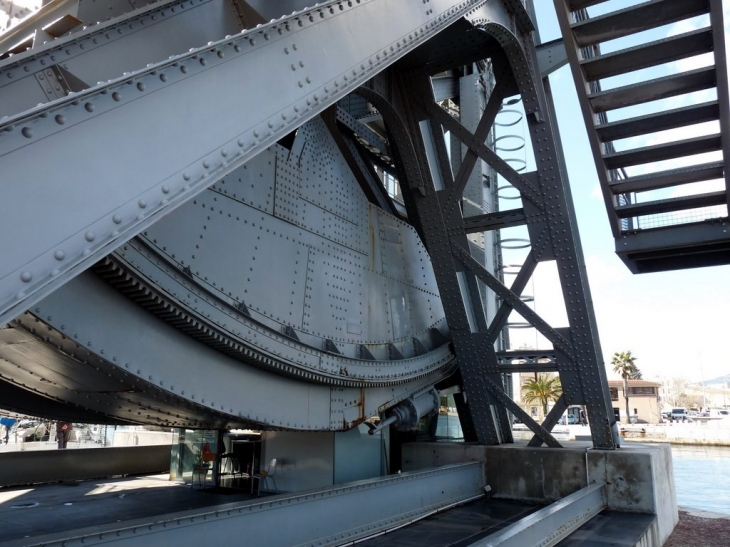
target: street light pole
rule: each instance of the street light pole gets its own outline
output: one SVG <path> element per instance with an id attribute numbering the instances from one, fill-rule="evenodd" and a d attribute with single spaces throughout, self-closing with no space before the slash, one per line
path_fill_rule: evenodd
<path id="1" fill-rule="evenodd" d="M 701 381 L 703 400 L 703 411 L 707 410 L 705 391 L 704 379 L 703 364 L 703 355 L 701 351 L 700 354 L 700 363 Z"/>

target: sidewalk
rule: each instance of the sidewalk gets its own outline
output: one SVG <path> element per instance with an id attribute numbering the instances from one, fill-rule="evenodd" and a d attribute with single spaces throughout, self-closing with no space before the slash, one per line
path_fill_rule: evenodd
<path id="1" fill-rule="evenodd" d="M 10 542 L 25 544 L 32 543 L 34 538 L 48 534 L 67 532 L 92 526 L 112 524 L 139 519 L 153 520 L 160 515 L 182 511 L 201 509 L 232 502 L 254 499 L 247 488 L 238 489 L 210 488 L 205 490 L 195 489 L 181 480 L 170 480 L 168 474 L 154 475 L 67 482 L 0 489 L 0 525 L 3 531 L 0 537 L 0 546 Z"/>

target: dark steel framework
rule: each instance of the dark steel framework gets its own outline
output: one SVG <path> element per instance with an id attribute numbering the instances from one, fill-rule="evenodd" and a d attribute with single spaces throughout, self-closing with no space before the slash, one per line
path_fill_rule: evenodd
<path id="1" fill-rule="evenodd" d="M 569 404 L 586 405 L 595 447 L 607 449 L 618 447 L 617 429 L 606 384 L 606 377 L 560 142 L 555 125 L 549 83 L 536 77 L 537 60 L 530 25 L 517 35 L 500 26 L 476 20 L 474 32 L 484 34 L 485 47 L 416 69 L 404 63 L 394 71 L 391 98 L 363 87 L 357 92 L 379 110 L 388 129 L 409 216 L 431 255 L 457 358 L 469 409 L 465 431 L 474 433 L 473 440 L 487 444 L 513 441 L 507 413 L 515 414 L 535 435 L 530 445 L 561 446 L 550 432 Z M 501 365 L 511 352 L 497 352 L 494 345 L 512 310 L 519 314 L 554 345 L 548 361 L 560 373 L 564 394 L 541 425 L 536 422 L 505 392 L 501 373 L 508 369 L 514 372 L 543 371 L 546 365 L 533 358 L 518 365 Z M 435 102 L 431 78 L 442 71 L 487 57 L 491 58 L 497 82 L 476 131 L 472 133 Z M 532 249 L 510 288 L 472 256 L 466 236 L 477 224 L 480 230 L 496 230 L 521 223 L 528 227 Z M 504 99 L 519 92 L 523 100 L 538 169 L 532 173 L 520 174 L 484 144 Z M 501 212 L 464 219 L 461 202 L 467 178 L 479 159 L 486 162 L 521 193 L 522 209 L 508 214 Z M 566 330 L 553 328 L 521 300 L 520 296 L 539 262 L 556 260 L 570 325 Z M 447 131 L 469 149 L 456 176 L 449 167 L 443 134 Z M 475 280 L 481 281 L 501 299 L 501 306 L 488 325 Z M 435 138 L 425 138 L 421 122 L 426 122 Z M 442 160 L 430 165 L 429 157 Z"/>

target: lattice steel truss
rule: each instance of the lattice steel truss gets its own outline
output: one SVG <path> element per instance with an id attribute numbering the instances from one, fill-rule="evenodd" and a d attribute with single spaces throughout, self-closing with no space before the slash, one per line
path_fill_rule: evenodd
<path id="1" fill-rule="evenodd" d="M 381 111 L 398 154 L 402 184 L 407 188 L 405 205 L 432 257 L 470 409 L 476 440 L 485 443 L 498 443 L 512 440 L 506 410 L 516 415 L 536 434 L 531 445 L 559 446 L 550 431 L 569 404 L 584 404 L 588 410 L 595 446 L 609 449 L 617 446 L 617 432 L 609 398 L 605 387 L 606 379 L 578 236 L 547 83 L 526 67 L 537 67 L 536 52 L 529 33 L 514 35 L 489 23 L 476 23 L 475 28 L 499 41 L 490 52 L 497 83 L 475 132 L 470 132 L 434 101 L 430 77 L 447 67 L 436 62 L 436 69 L 404 67 L 395 78 L 397 83 L 391 101 L 371 90 L 358 91 Z M 561 376 L 564 394 L 542 425 L 537 424 L 504 392 L 495 342 L 513 309 L 554 345 L 552 359 Z M 471 256 L 466 235 L 476 222 L 485 229 L 497 229 L 514 224 L 516 215 L 527 226 L 533 248 L 510 288 Z M 523 97 L 538 170 L 521 175 L 484 144 L 504 98 L 518 92 Z M 479 159 L 487 163 L 521 192 L 523 208 L 507 217 L 503 212 L 465 220 L 462 214 L 461 197 L 470 171 Z M 556 260 L 570 323 L 569 329 L 553 329 L 519 298 L 539 261 Z M 443 138 L 430 138 L 446 131 L 469 148 L 459 172 L 453 176 L 447 164 L 430 159 L 447 157 Z M 487 325 L 476 291 L 477 278 L 497 294 L 502 304 Z M 545 370 L 534 360 L 512 368 L 521 371 Z M 479 53 L 454 60 L 454 66 L 474 61 Z M 391 103 L 402 105 L 398 110 Z"/>

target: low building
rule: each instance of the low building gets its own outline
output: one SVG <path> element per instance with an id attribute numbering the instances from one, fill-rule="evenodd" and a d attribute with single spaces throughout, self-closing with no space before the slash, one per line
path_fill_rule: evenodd
<path id="1" fill-rule="evenodd" d="M 636 416 L 637 423 L 659 423 L 662 421 L 659 400 L 659 383 L 643 380 L 628 380 L 628 397 L 630 416 Z M 623 380 L 609 380 L 608 384 L 614 411 L 620 418 L 621 422 L 626 423 L 625 409 L 626 405 L 623 390 Z"/>

